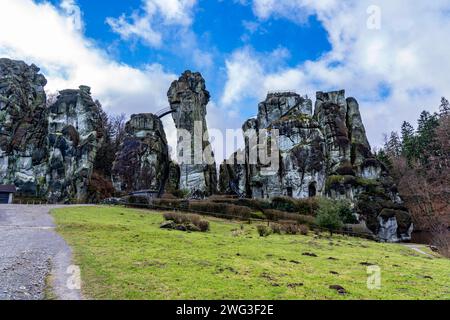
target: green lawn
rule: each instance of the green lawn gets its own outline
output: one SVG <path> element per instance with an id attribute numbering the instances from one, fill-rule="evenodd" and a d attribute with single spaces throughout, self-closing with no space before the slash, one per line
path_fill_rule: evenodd
<path id="1" fill-rule="evenodd" d="M 313 235 L 305 236 L 272 235 L 266 238 L 259 237 L 256 231 L 256 224 L 244 224 L 242 232 L 240 223 L 211 219 L 211 231 L 207 233 L 188 233 L 160 229 L 159 225 L 163 220 L 161 213 L 113 207 L 72 207 L 52 211 L 58 226 L 58 230 L 74 249 L 75 263 L 81 267 L 84 293 L 86 297 L 94 299 L 450 299 L 450 260 L 438 257 L 429 258 L 401 245 L 382 244 L 349 237 L 335 236 L 331 239 L 324 235 L 319 238 Z M 363 263 L 376 264 L 381 267 L 382 285 L 381 290 L 368 290 L 367 285 L 367 268 Z M 348 293 L 343 296 L 330 289 L 330 285 L 344 286 Z M 317 257 L 304 256 L 305 252 L 314 253 Z"/>

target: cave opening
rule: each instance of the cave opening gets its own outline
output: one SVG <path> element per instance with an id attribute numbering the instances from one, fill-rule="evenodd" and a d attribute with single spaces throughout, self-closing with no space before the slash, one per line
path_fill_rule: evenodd
<path id="1" fill-rule="evenodd" d="M 308 193 L 309 197 L 315 197 L 317 193 L 316 184 L 317 183 L 313 182 L 309 184 Z"/>

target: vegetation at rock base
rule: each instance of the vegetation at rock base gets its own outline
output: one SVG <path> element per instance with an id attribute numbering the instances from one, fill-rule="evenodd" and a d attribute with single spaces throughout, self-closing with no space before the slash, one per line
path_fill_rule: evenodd
<path id="1" fill-rule="evenodd" d="M 450 260 L 436 256 L 432 259 L 400 244 L 385 244 L 337 235 L 329 237 L 327 233 L 306 236 L 298 235 L 273 234 L 266 238 L 259 236 L 254 224 L 244 224 L 208 217 L 212 230 L 206 233 L 196 232 L 190 233 L 160 229 L 162 214 L 149 211 L 111 207 L 72 207 L 52 211 L 59 231 L 74 250 L 74 263 L 81 267 L 83 293 L 87 298 L 100 299 L 339 299 L 450 299 L 448 284 L 448 271 L 450 267 Z M 367 263 L 381 266 L 382 290 L 368 290 L 367 285 Z M 329 289 L 333 285 L 339 285 L 346 289 L 346 295 L 341 295 L 335 290 Z M 421 248 L 430 254 L 434 255 L 429 249 Z"/>

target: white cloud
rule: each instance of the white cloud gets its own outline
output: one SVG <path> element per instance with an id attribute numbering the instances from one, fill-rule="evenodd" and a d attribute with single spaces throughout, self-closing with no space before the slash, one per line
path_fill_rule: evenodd
<path id="1" fill-rule="evenodd" d="M 445 40 L 450 33 L 449 0 L 424 1 L 388 0 L 377 1 L 381 14 L 381 29 L 367 29 L 367 21 L 369 17 L 367 10 L 374 2 L 369 0 L 351 0 L 347 1 L 327 0 L 253 0 L 253 11 L 260 20 L 265 20 L 271 17 L 284 18 L 303 23 L 308 15 L 315 14 L 327 31 L 332 50 L 315 61 L 307 61 L 294 68 L 282 68 L 278 70 L 271 70 L 266 58 L 260 56 L 247 48 L 236 50 L 227 63 L 228 79 L 222 101 L 226 103 L 237 102 L 241 99 L 251 96 L 260 100 L 264 98 L 265 91 L 286 88 L 311 95 L 320 90 L 347 89 L 347 94 L 356 97 L 360 102 L 369 137 L 373 144 L 381 143 L 383 132 L 398 129 L 403 119 L 414 122 L 423 108 L 435 111 L 442 95 L 450 96 L 450 60 L 448 56 L 450 52 L 450 42 Z M 387 98 L 381 94 L 380 87 L 389 88 L 390 94 Z M 241 77 L 241 67 L 244 71 Z"/>
<path id="2" fill-rule="evenodd" d="M 137 11 L 133 12 L 129 18 L 124 14 L 117 18 L 109 17 L 105 20 L 110 26 L 114 32 L 118 33 L 124 40 L 129 40 L 134 38 L 142 40 L 147 45 L 153 47 L 157 47 L 161 46 L 163 39 L 163 35 L 165 31 L 169 26 L 187 27 L 192 24 L 192 11 L 198 0 L 143 0 L 141 14 Z"/>
<path id="3" fill-rule="evenodd" d="M 14 59 L 23 60 L 30 64 L 34 63 L 40 67 L 48 80 L 47 90 L 51 92 L 68 88 L 76 88 L 83 83 L 92 87 L 93 96 L 101 101 L 105 109 L 110 112 L 130 114 L 144 112 L 155 112 L 160 108 L 168 105 L 166 94 L 171 82 L 176 79 L 176 75 L 167 73 L 160 64 L 148 64 L 139 69 L 115 61 L 82 34 L 77 19 L 81 14 L 73 1 L 63 1 L 60 9 L 48 3 L 42 3 L 38 4 L 30 0 L 0 0 L 0 30 L 9 30 L 5 32 L 0 32 L 0 56 Z"/>

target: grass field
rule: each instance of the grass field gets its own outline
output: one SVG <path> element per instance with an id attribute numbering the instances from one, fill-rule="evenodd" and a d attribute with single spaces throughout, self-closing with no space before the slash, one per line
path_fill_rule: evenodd
<path id="1" fill-rule="evenodd" d="M 383 244 L 341 236 L 330 238 L 326 235 L 318 237 L 313 234 L 306 236 L 272 235 L 266 238 L 260 238 L 256 231 L 256 224 L 244 224 L 241 231 L 241 223 L 210 219 L 211 231 L 207 233 L 187 233 L 179 231 L 162 230 L 158 227 L 163 220 L 161 213 L 113 207 L 72 207 L 52 211 L 58 226 L 58 231 L 74 249 L 75 263 L 81 266 L 84 296 L 93 299 L 450 299 L 450 260 L 438 257 L 430 258 L 401 245 Z M 377 264 L 381 269 L 381 289 L 371 291 L 367 287 L 367 264 Z M 348 293 L 342 296 L 335 290 L 329 289 L 330 285 L 341 285 Z M 308 256 L 303 253 L 314 253 L 317 257 Z"/>

